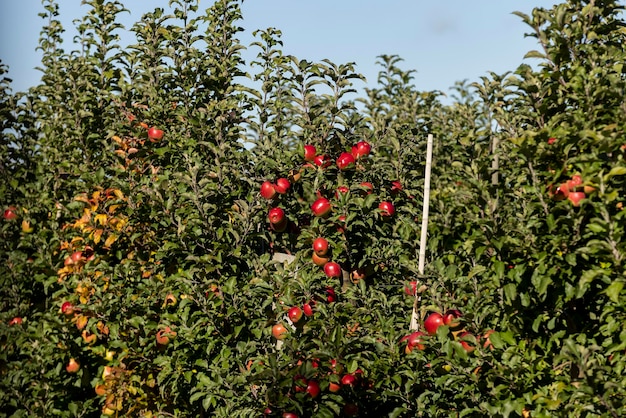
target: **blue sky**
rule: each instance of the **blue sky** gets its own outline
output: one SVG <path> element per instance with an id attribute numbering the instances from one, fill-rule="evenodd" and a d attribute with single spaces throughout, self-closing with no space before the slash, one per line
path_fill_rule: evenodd
<path id="1" fill-rule="evenodd" d="M 446 92 L 457 81 L 464 80 L 475 81 L 490 71 L 501 73 L 514 69 L 521 63 L 526 52 L 537 47 L 535 39 L 523 37 L 530 29 L 510 12 L 518 10 L 529 14 L 534 7 L 550 8 L 556 1 L 536 0 L 515 1 L 497 0 L 458 0 L 438 1 L 406 0 L 319 0 L 306 2 L 299 0 L 245 0 L 242 8 L 244 19 L 240 24 L 245 30 L 240 36 L 241 43 L 248 45 L 253 41 L 252 32 L 256 29 L 275 27 L 283 32 L 284 53 L 294 55 L 300 59 L 316 61 L 327 58 L 336 63 L 356 62 L 356 70 L 367 77 L 368 86 L 374 86 L 379 69 L 376 65 L 376 56 L 383 54 L 395 54 L 404 59 L 401 67 L 406 70 L 416 70 L 414 82 L 418 90 L 440 90 Z M 10 67 L 9 75 L 13 80 L 13 91 L 20 91 L 38 83 L 40 75 L 34 68 L 39 64 L 40 57 L 36 49 L 43 20 L 36 15 L 44 10 L 39 0 L 0 0 L 0 59 Z M 66 38 L 69 43 L 74 35 L 72 20 L 81 17 L 87 9 L 79 0 L 60 0 L 60 18 L 66 30 Z M 167 7 L 168 0 L 122 0 L 132 13 L 124 15 L 122 23 L 129 27 L 145 12 L 157 7 Z M 212 1 L 200 0 L 200 8 L 210 7 Z M 72 45 L 64 45 L 66 51 L 73 49 Z M 247 61 L 251 57 L 249 53 L 244 55 Z M 359 82 L 358 89 L 366 86 Z"/>

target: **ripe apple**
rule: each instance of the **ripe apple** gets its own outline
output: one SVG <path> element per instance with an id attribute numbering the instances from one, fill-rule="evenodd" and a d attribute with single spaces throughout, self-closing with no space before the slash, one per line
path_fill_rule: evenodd
<path id="1" fill-rule="evenodd" d="M 374 189 L 374 187 L 372 183 L 370 182 L 362 182 L 361 181 L 360 186 L 365 189 L 362 194 L 364 196 L 373 193 Z"/>
<path id="2" fill-rule="evenodd" d="M 380 212 L 381 214 L 384 218 L 388 218 L 392 217 L 395 213 L 395 208 L 392 202 L 386 201 L 382 201 L 379 205 Z"/>
<path id="3" fill-rule="evenodd" d="M 282 340 L 286 338 L 288 334 L 288 331 L 283 324 L 279 323 L 272 326 L 272 335 L 278 340 Z"/>
<path id="4" fill-rule="evenodd" d="M 339 391 L 341 387 L 339 383 L 334 382 L 330 382 L 328 388 L 330 392 L 335 393 Z"/>
<path id="5" fill-rule="evenodd" d="M 323 197 L 319 198 L 312 204 L 311 209 L 314 215 L 318 217 L 322 217 L 324 218 L 329 216 L 331 212 L 332 207 L 330 201 Z"/>
<path id="6" fill-rule="evenodd" d="M 77 361 L 73 358 L 71 358 L 66 366 L 66 370 L 67 372 L 72 374 L 76 373 L 80 369 L 80 365 L 78 361 Z"/>
<path id="7" fill-rule="evenodd" d="M 285 220 L 285 214 L 282 208 L 278 207 L 274 207 L 276 208 L 271 208 L 268 213 L 268 219 L 270 223 L 275 225 L 279 224 Z"/>
<path id="8" fill-rule="evenodd" d="M 312 398 L 316 398 L 320 393 L 320 388 L 319 383 L 315 380 L 309 380 L 306 387 L 306 393 L 310 395 Z"/>
<path id="9" fill-rule="evenodd" d="M 315 303 L 314 301 L 310 301 L 306 303 L 304 303 L 302 309 L 305 316 L 310 317 L 313 315 L 313 307 Z"/>
<path id="10" fill-rule="evenodd" d="M 102 384 L 99 384 L 95 386 L 95 392 L 98 396 L 102 396 L 106 395 L 107 391 L 106 389 L 106 385 Z"/>
<path id="11" fill-rule="evenodd" d="M 329 245 L 328 241 L 324 238 L 322 237 L 318 237 L 313 241 L 313 245 L 312 246 L 313 250 L 317 255 L 322 256 L 326 255 L 328 253 Z"/>
<path id="12" fill-rule="evenodd" d="M 289 190 L 291 185 L 288 179 L 286 178 L 280 178 L 276 180 L 276 184 L 274 186 L 275 190 L 280 194 L 285 194 Z"/>
<path id="13" fill-rule="evenodd" d="M 264 181 L 266 182 L 263 182 L 260 189 L 260 193 L 262 197 L 269 200 L 275 198 L 277 192 L 274 186 L 271 182 L 268 181 Z"/>
<path id="14" fill-rule="evenodd" d="M 351 154 L 343 151 L 337 159 L 336 162 L 337 167 L 341 170 L 346 170 L 350 168 L 354 167 L 355 161 L 355 157 Z"/>
<path id="15" fill-rule="evenodd" d="M 398 181 L 392 181 L 391 186 L 391 194 L 394 196 L 398 195 L 402 190 L 402 184 Z"/>
<path id="16" fill-rule="evenodd" d="M 349 187 L 345 186 L 346 185 L 342 185 L 338 187 L 335 193 L 335 197 L 336 199 L 340 199 L 340 195 L 344 195 L 348 193 L 350 191 Z"/>
<path id="17" fill-rule="evenodd" d="M 326 256 L 321 256 L 314 252 L 313 251 L 312 258 L 312 262 L 316 265 L 322 267 L 326 265 L 330 260 L 330 258 Z"/>
<path id="18" fill-rule="evenodd" d="M 369 155 L 371 151 L 371 147 L 369 143 L 365 141 L 361 141 L 356 144 L 356 145 L 352 147 L 352 154 L 354 158 L 358 160 L 359 159 L 363 157 L 365 157 Z"/>
<path id="19" fill-rule="evenodd" d="M 469 353 L 475 350 L 475 346 L 472 344 L 471 339 L 474 335 L 468 332 L 462 332 L 459 336 L 459 341 L 462 346 L 465 350 L 465 351 Z"/>
<path id="20" fill-rule="evenodd" d="M 357 283 L 361 280 L 364 280 L 367 276 L 366 270 L 363 268 L 359 268 L 352 270 L 352 271 L 350 275 L 351 281 L 356 284 Z"/>
<path id="21" fill-rule="evenodd" d="M 457 309 L 453 309 L 446 311 L 443 317 L 444 326 L 445 324 L 451 328 L 455 328 L 459 326 L 460 325 L 460 321 L 458 321 L 458 318 L 462 317 L 462 313 Z"/>
<path id="22" fill-rule="evenodd" d="M 315 146 L 308 144 L 304 146 L 304 154 L 303 156 L 305 161 L 312 162 L 313 162 L 316 156 L 317 152 Z"/>
<path id="23" fill-rule="evenodd" d="M 417 292 L 417 281 L 412 281 L 407 285 L 405 285 L 404 290 L 405 293 L 410 296 L 415 296 Z"/>
<path id="24" fill-rule="evenodd" d="M 302 375 L 298 375 L 300 374 L 294 376 L 293 381 L 294 379 L 294 388 L 295 392 L 301 393 L 306 391 L 307 381 L 307 379 Z"/>
<path id="25" fill-rule="evenodd" d="M 584 199 L 586 198 L 586 196 L 584 192 L 580 192 L 576 191 L 577 192 L 570 192 L 568 195 L 567 199 L 571 202 L 573 206 L 577 207 L 580 206 L 580 202 Z"/>
<path id="26" fill-rule="evenodd" d="M 6 220 L 13 220 L 17 218 L 17 209 L 13 206 L 6 208 L 3 214 L 3 218 Z"/>
<path id="27" fill-rule="evenodd" d="M 15 317 L 11 319 L 8 324 L 9 326 L 20 325 L 21 325 L 23 321 L 21 317 Z"/>
<path id="28" fill-rule="evenodd" d="M 314 164 L 321 168 L 327 168 L 331 163 L 330 157 L 326 155 L 317 155 L 314 159 Z"/>
<path id="29" fill-rule="evenodd" d="M 331 287 L 327 287 L 326 290 L 327 297 L 327 301 L 328 303 L 332 303 L 336 301 L 336 294 L 333 288 Z"/>
<path id="30" fill-rule="evenodd" d="M 340 215 L 338 218 L 337 228 L 336 226 L 337 232 L 338 232 L 342 234 L 345 234 L 346 230 L 345 225 L 346 227 L 346 216 L 344 215 Z"/>
<path id="31" fill-rule="evenodd" d="M 298 418 L 298 415 L 292 412 L 285 412 L 284 414 L 283 412 L 282 418 Z"/>
<path id="32" fill-rule="evenodd" d="M 416 331 L 404 337 L 399 341 L 404 342 L 406 340 L 407 344 L 405 348 L 405 353 L 407 354 L 412 353 L 413 349 L 424 350 L 425 346 L 423 343 L 423 337 L 425 334 L 419 331 Z"/>
<path id="33" fill-rule="evenodd" d="M 66 301 L 62 304 L 61 308 L 61 312 L 66 315 L 72 315 L 74 312 L 74 307 L 72 303 L 68 301 Z"/>
<path id="34" fill-rule="evenodd" d="M 327 277 L 331 278 L 336 277 L 334 278 L 339 278 L 342 276 L 342 272 L 341 268 L 339 264 L 335 262 L 327 262 L 324 266 L 324 273 L 325 273 Z"/>
<path id="35" fill-rule="evenodd" d="M 149 128 L 148 131 L 148 138 L 152 141 L 157 141 L 162 139 L 164 134 L 165 133 L 161 130 L 153 126 L 154 127 Z"/>
<path id="36" fill-rule="evenodd" d="M 443 317 L 440 313 L 434 312 L 429 315 L 424 322 L 424 326 L 427 332 L 432 335 L 436 334 L 437 330 L 440 326 L 444 325 Z"/>
<path id="37" fill-rule="evenodd" d="M 176 332 L 172 331 L 170 327 L 166 325 L 166 327 L 157 331 L 156 338 L 157 344 L 161 345 L 165 345 L 169 344 L 170 340 L 170 337 L 174 337 L 176 336 Z"/>
<path id="38" fill-rule="evenodd" d="M 486 348 L 493 349 L 493 345 L 490 340 L 490 335 L 496 331 L 492 329 L 488 330 L 483 334 L 484 343 L 483 341 L 483 347 Z"/>
<path id="39" fill-rule="evenodd" d="M 357 384 L 358 380 L 357 376 L 353 374 L 348 373 L 348 374 L 343 375 L 341 379 L 341 384 L 344 386 L 354 386 Z"/>
<path id="40" fill-rule="evenodd" d="M 301 308 L 296 306 L 293 307 L 288 310 L 288 316 L 290 320 L 294 323 L 296 323 L 302 318 L 303 312 Z"/>
<path id="41" fill-rule="evenodd" d="M 550 145 L 554 144 L 557 140 L 557 139 L 553 137 L 549 137 L 551 138 L 548 138 L 547 143 Z"/>

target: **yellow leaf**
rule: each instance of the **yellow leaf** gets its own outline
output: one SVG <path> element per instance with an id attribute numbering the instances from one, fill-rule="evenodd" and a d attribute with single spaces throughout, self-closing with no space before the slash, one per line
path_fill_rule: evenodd
<path id="1" fill-rule="evenodd" d="M 112 234 L 108 236 L 104 244 L 104 248 L 110 248 L 113 243 L 117 240 L 117 236 L 114 234 Z"/>
<path id="2" fill-rule="evenodd" d="M 89 200 L 86 194 L 84 193 L 82 193 L 78 195 L 73 199 L 76 201 L 84 202 L 85 203 L 89 203 Z"/>
<path id="3" fill-rule="evenodd" d="M 107 223 L 107 215 L 105 214 L 97 214 L 95 217 L 95 221 L 101 225 L 105 226 Z"/>
<path id="4" fill-rule="evenodd" d="M 108 209 L 109 214 L 114 214 L 116 210 L 121 206 L 119 205 L 111 205 Z"/>
<path id="5" fill-rule="evenodd" d="M 97 244 L 100 242 L 102 235 L 104 231 L 103 229 L 98 229 L 93 232 L 92 237 L 95 244 Z"/>
<path id="6" fill-rule="evenodd" d="M 113 192 L 116 196 L 118 199 L 122 200 L 124 199 L 124 195 L 122 191 L 117 189 L 114 189 Z"/>

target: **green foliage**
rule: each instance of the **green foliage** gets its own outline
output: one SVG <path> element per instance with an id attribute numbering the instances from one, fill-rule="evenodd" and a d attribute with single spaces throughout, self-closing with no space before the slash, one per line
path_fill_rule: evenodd
<path id="1" fill-rule="evenodd" d="M 363 81 L 354 63 L 314 62 L 283 54 L 280 30 L 272 28 L 256 31 L 256 59 L 245 68 L 237 35 L 242 17 L 237 0 L 219 0 L 203 12 L 193 0 L 173 0 L 168 10 L 154 9 L 129 29 L 136 42 L 119 46 L 121 2 L 91 0 L 70 52 L 65 52 L 57 4 L 44 0 L 45 24 L 40 39 L 42 82 L 27 92 L 13 93 L 0 65 L 0 175 L 0 202 L 13 213 L 0 223 L 0 416 L 262 416 L 294 412 L 301 416 L 534 416 L 624 416 L 626 332 L 624 202 L 626 170 L 623 47 L 625 30 L 618 1 L 570 1 L 520 16 L 539 43 L 526 57 L 540 60 L 537 70 L 525 64 L 504 75 L 491 73 L 473 83 L 457 83 L 450 106 L 440 103 L 441 92 L 418 92 L 412 84 L 413 71 L 402 70 L 400 57 L 382 55 L 377 85 L 365 88 L 365 97 L 354 99 L 355 83 Z M 426 271 L 417 271 L 427 134 L 435 136 Z M 459 326 L 443 326 L 411 350 L 406 340 L 414 305 L 421 325 L 430 312 L 463 311 Z M 339 277 L 328 277 L 312 259 L 312 241 L 324 236 L 332 248 L 327 257 L 343 269 Z M 371 153 L 344 171 L 335 160 L 362 140 L 371 145 Z M 287 178 L 291 188 L 269 200 L 260 197 L 259 186 Z M 333 205 L 329 217 L 314 217 L 310 205 L 321 196 Z M 303 159 L 305 144 L 329 158 L 327 168 Z M 288 223 L 270 227 L 267 211 L 280 206 Z M 313 314 L 292 322 L 288 310 L 312 304 Z M 393 202 L 396 214 L 386 219 L 377 205 L 383 201 Z M 286 339 L 278 340 L 271 333 L 277 323 L 287 327 Z M 319 384 L 319 396 L 306 393 L 307 384 Z M 410 282 L 417 282 L 418 297 L 410 295 Z M 77 372 L 68 367 L 72 358 L 80 364 Z M 354 375 L 354 386 L 341 380 Z"/>

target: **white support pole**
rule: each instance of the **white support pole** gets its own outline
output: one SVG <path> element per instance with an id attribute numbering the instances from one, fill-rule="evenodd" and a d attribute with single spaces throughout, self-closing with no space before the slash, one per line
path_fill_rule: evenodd
<path id="1" fill-rule="evenodd" d="M 430 187 L 432 160 L 433 135 L 429 133 L 427 140 L 427 150 L 425 172 L 424 197 L 423 204 L 422 221 L 420 243 L 420 248 L 418 270 L 421 276 L 424 274 L 428 221 L 429 209 Z M 421 298 L 419 289 L 422 288 L 418 282 L 415 287 L 415 298 L 411 317 L 410 326 L 410 331 L 416 331 L 419 329 L 418 318 L 418 305 Z"/>

